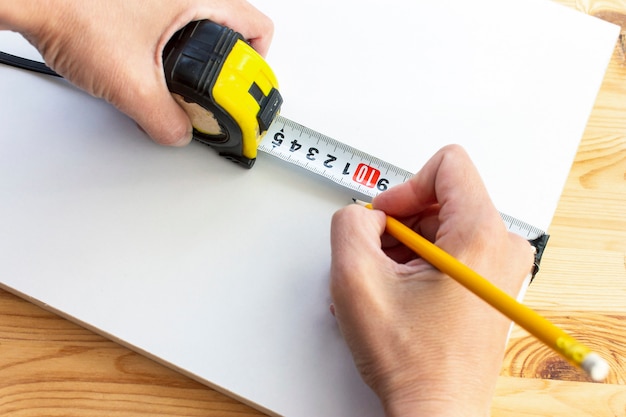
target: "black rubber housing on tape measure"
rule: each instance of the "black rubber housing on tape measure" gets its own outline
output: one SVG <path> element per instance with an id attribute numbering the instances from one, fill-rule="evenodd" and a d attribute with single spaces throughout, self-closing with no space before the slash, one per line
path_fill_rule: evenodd
<path id="1" fill-rule="evenodd" d="M 163 59 L 166 80 L 170 91 L 183 97 L 186 101 L 196 103 L 212 113 L 221 126 L 221 133 L 214 135 L 205 134 L 194 128 L 193 138 L 216 149 L 220 155 L 250 168 L 254 165 L 255 159 L 246 158 L 242 154 L 243 139 L 240 127 L 230 115 L 216 103 L 212 94 L 214 84 L 226 58 L 237 41 L 244 40 L 241 35 L 231 29 L 207 20 L 190 23 L 174 35 L 164 48 Z"/>

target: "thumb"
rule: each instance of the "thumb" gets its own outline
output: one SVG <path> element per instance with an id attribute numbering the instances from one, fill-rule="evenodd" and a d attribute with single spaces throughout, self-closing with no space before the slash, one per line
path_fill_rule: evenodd
<path id="1" fill-rule="evenodd" d="M 338 304 L 342 306 L 346 304 L 346 297 L 351 297 L 370 286 L 375 285 L 377 280 L 372 280 L 368 277 L 380 275 L 389 261 L 381 248 L 381 237 L 385 229 L 385 217 L 382 212 L 371 210 L 355 205 L 350 205 L 336 212 L 331 223 L 331 292 L 333 300 Z"/>
<path id="2" fill-rule="evenodd" d="M 157 81 L 153 88 L 148 89 L 143 95 L 137 94 L 131 98 L 127 110 L 120 108 L 128 115 L 135 120 L 140 127 L 144 131 L 156 142 L 163 145 L 174 146 L 183 146 L 189 143 L 192 137 L 192 126 L 188 115 L 175 100 L 166 86 L 164 82 Z"/>

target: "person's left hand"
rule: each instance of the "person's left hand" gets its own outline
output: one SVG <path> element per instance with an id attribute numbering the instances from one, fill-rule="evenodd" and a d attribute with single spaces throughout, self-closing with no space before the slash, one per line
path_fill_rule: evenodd
<path id="1" fill-rule="evenodd" d="M 192 129 L 188 116 L 172 97 L 167 88 L 162 63 L 162 50 L 175 32 L 194 20 L 209 19 L 241 33 L 262 56 L 267 52 L 273 33 L 273 25 L 270 19 L 244 0 L 142 0 L 69 0 L 41 1 L 25 1 L 0 7 L 0 28 L 7 28 L 21 33 L 39 50 L 47 64 L 65 78 L 94 96 L 104 99 L 135 120 L 142 129 L 156 142 L 169 145 L 184 145 L 190 141 Z"/>

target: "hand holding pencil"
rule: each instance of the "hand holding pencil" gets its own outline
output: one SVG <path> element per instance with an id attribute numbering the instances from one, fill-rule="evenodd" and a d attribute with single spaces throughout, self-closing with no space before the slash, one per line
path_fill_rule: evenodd
<path id="1" fill-rule="evenodd" d="M 491 202 L 478 173 L 465 152 L 456 145 L 440 150 L 416 176 L 406 183 L 379 195 L 373 202 L 374 210 L 366 210 L 355 205 L 340 210 L 333 218 L 331 285 L 334 313 L 363 378 L 380 397 L 388 417 L 417 415 L 442 416 L 454 415 L 487 416 L 501 366 L 510 320 L 484 301 L 442 272 L 407 246 L 402 234 L 395 233 L 403 243 L 385 233 L 390 216 L 400 219 L 425 238 L 508 294 L 516 296 L 533 265 L 533 253 L 527 241 L 507 231 L 498 212 Z"/>

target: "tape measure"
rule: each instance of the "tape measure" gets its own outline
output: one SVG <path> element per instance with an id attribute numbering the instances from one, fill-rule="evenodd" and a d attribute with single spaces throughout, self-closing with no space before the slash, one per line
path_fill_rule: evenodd
<path id="1" fill-rule="evenodd" d="M 174 97 L 188 114 L 192 123 L 194 139 L 213 147 L 223 156 L 248 168 L 253 166 L 260 141 L 279 112 L 282 101 L 275 75 L 267 63 L 245 40 L 239 33 L 208 20 L 190 23 L 174 35 L 164 48 L 163 60 L 166 82 Z"/>
<path id="2" fill-rule="evenodd" d="M 258 149 L 269 154 L 301 167 L 326 178 L 340 185 L 372 198 L 391 187 L 403 183 L 413 176 L 411 173 L 336 140 L 312 130 L 281 116 L 277 116 L 274 122 L 261 142 Z"/>
<path id="3" fill-rule="evenodd" d="M 250 46 L 240 34 L 228 28 L 207 20 L 190 23 L 174 35 L 164 48 L 163 57 L 165 77 L 173 96 L 188 114 L 192 123 L 194 139 L 215 149 L 223 156 L 247 168 L 253 168 L 258 151 L 262 151 L 312 172 L 351 190 L 372 198 L 389 188 L 407 181 L 413 174 L 361 151 L 280 116 L 279 112 L 283 101 L 275 74 L 264 59 Z M 536 268 L 549 237 L 544 231 L 505 214 L 501 214 L 508 229 L 530 241 L 537 250 Z M 58 75 L 43 64 L 0 53 L 0 62 L 52 75 Z"/>

